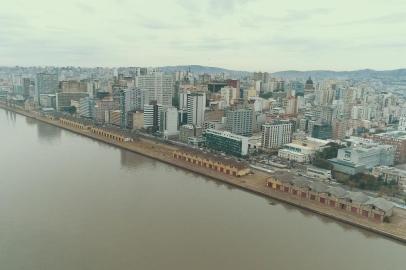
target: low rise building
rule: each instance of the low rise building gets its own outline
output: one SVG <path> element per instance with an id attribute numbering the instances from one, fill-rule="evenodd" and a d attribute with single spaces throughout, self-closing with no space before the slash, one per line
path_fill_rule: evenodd
<path id="1" fill-rule="evenodd" d="M 202 137 L 203 130 L 202 127 L 193 125 L 191 124 L 187 124 L 189 125 L 184 125 L 180 127 L 179 138 L 180 141 L 186 143 L 188 143 L 191 138 L 197 138 Z"/>
<path id="2" fill-rule="evenodd" d="M 373 140 L 382 144 L 391 145 L 395 147 L 395 163 L 399 164 L 406 163 L 406 131 L 391 131 L 393 132 L 389 132 L 377 134 L 373 135 L 372 138 Z"/>
<path id="3" fill-rule="evenodd" d="M 177 150 L 173 152 L 173 158 L 185 162 L 189 163 L 195 166 L 199 166 L 225 174 L 233 176 L 240 177 L 246 175 L 250 173 L 250 170 L 246 163 L 234 161 L 233 159 L 227 159 L 210 154 L 202 152 L 202 151 L 187 149 L 189 150 Z"/>
<path id="4" fill-rule="evenodd" d="M 322 140 L 309 137 L 304 140 L 295 140 L 290 143 L 284 145 L 283 148 L 278 151 L 278 156 L 282 158 L 300 163 L 307 163 L 314 159 L 316 152 L 320 150 L 329 142 Z"/>
<path id="5" fill-rule="evenodd" d="M 381 145 L 373 143 L 369 143 L 367 144 L 362 144 L 352 147 L 340 149 L 339 148 L 337 157 L 329 160 L 332 164 L 335 170 L 346 174 L 353 175 L 364 172 L 371 169 L 376 166 L 381 165 L 394 165 L 394 158 L 395 154 L 394 147 L 390 145 Z"/>
<path id="6" fill-rule="evenodd" d="M 381 177 L 383 181 L 388 182 L 386 183 L 394 182 L 398 184 L 405 192 L 406 190 L 406 171 L 394 167 L 384 166 L 377 166 L 373 168 L 372 173 L 375 177 Z"/>
<path id="7" fill-rule="evenodd" d="M 272 174 L 272 176 L 268 178 L 266 184 L 272 191 L 284 193 L 296 199 L 313 201 L 313 202 L 328 206 L 335 209 L 348 212 L 354 215 L 370 219 L 377 222 L 382 222 L 393 215 L 394 204 L 382 198 L 372 198 L 361 192 L 352 192 L 336 186 L 329 186 L 319 182 L 313 182 L 299 176 L 296 176 L 284 171 L 280 171 Z"/>
<path id="8" fill-rule="evenodd" d="M 211 149 L 229 154 L 236 156 L 246 156 L 248 153 L 248 137 L 238 135 L 225 131 L 220 131 L 212 129 L 207 129 L 203 135 L 206 140 L 206 146 Z"/>
<path id="9" fill-rule="evenodd" d="M 307 166 L 306 169 L 306 175 L 310 177 L 316 178 L 324 180 L 330 180 L 332 179 L 332 175 L 331 170 L 324 169 L 312 166 Z"/>

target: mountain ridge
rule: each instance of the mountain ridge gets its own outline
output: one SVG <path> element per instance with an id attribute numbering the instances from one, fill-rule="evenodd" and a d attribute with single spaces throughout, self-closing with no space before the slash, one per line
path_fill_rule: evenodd
<path id="1" fill-rule="evenodd" d="M 390 78 L 390 77 L 406 79 L 406 68 L 398 68 L 400 69 L 386 70 L 362 69 L 345 71 L 323 70 L 310 70 L 306 71 L 296 70 L 289 70 L 273 72 L 270 72 L 271 76 L 289 79 L 297 78 L 298 79 L 304 79 L 310 76 L 311 77 L 321 79 L 331 78 L 352 79 L 372 78 L 381 79 Z M 170 72 L 181 71 L 188 71 L 189 69 L 194 73 L 201 73 L 218 74 L 223 73 L 231 75 L 247 76 L 255 72 L 239 70 L 235 70 L 218 67 L 205 66 L 201 65 L 178 65 L 174 66 L 165 66 L 161 67 L 162 71 Z"/>

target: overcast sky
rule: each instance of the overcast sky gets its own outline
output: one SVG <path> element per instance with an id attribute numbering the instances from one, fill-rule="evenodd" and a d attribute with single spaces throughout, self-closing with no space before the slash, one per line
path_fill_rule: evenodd
<path id="1" fill-rule="evenodd" d="M 366 68 L 383 69 L 406 68 L 406 0 L 342 0 L 338 1 L 316 0 L 130 0 L 61 0 L 1 0 L 0 11 L 0 65 L 119 66 L 155 66 L 189 64 L 197 64 L 253 71 L 277 71 L 291 69 L 302 70 L 319 69 L 346 70 Z"/>

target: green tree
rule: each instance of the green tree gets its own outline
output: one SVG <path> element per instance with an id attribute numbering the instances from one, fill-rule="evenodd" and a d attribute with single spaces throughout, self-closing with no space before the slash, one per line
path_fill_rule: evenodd
<path id="1" fill-rule="evenodd" d="M 272 97 L 272 92 L 267 92 L 265 93 L 260 93 L 259 95 L 261 98 L 268 99 Z"/>
<path id="2" fill-rule="evenodd" d="M 324 169 L 331 170 L 333 169 L 333 165 L 328 161 L 324 159 L 318 158 L 316 158 L 313 162 L 312 164 L 317 167 Z"/>

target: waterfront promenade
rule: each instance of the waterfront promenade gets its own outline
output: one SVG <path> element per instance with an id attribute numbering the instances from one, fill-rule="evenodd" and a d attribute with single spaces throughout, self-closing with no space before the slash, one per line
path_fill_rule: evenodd
<path id="1" fill-rule="evenodd" d="M 8 107 L 0 103 L 1 107 L 38 120 L 82 135 L 112 145 L 167 163 L 229 184 L 256 194 L 284 202 L 342 222 L 354 225 L 397 240 L 406 243 L 406 210 L 396 209 L 393 218 L 391 218 L 391 223 L 376 223 L 369 220 L 354 216 L 349 213 L 311 202 L 307 200 L 302 200 L 296 197 L 272 191 L 266 185 L 266 180 L 269 176 L 268 173 L 257 170 L 253 170 L 254 174 L 241 177 L 235 177 L 228 175 L 219 173 L 206 168 L 194 166 L 190 164 L 172 158 L 173 151 L 179 148 L 173 145 L 169 145 L 150 139 L 140 138 L 131 142 L 119 142 L 90 132 L 86 130 L 75 128 L 70 126 L 62 125 L 59 121 L 33 114 L 29 112 L 15 108 Z"/>

